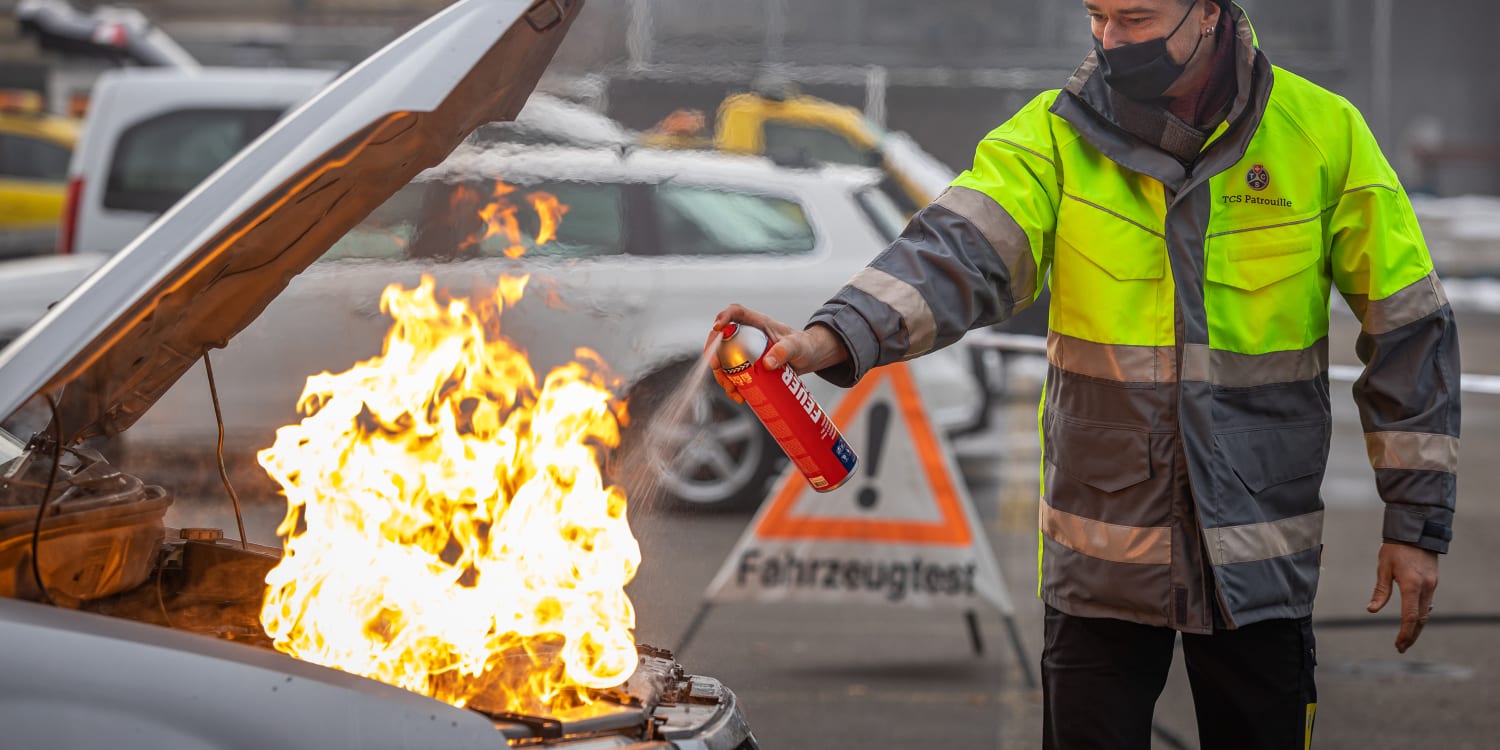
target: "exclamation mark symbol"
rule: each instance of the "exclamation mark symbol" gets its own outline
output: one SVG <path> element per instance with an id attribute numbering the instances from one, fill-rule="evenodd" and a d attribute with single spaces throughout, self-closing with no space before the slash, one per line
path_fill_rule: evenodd
<path id="1" fill-rule="evenodd" d="M 868 479 L 873 480 L 877 477 L 881 463 L 886 434 L 888 430 L 892 409 L 889 403 L 881 402 L 871 407 L 868 413 L 869 418 L 868 429 L 867 455 Z M 868 510 L 874 508 L 878 501 L 878 491 L 874 485 L 862 487 L 857 497 L 857 504 L 862 508 Z"/>

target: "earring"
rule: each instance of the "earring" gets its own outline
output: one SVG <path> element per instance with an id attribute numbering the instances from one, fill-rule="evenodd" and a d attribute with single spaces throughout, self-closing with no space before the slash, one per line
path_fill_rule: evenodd
<path id="1" fill-rule="evenodd" d="M 1210 28 L 1205 29 L 1203 33 L 1204 37 L 1209 37 L 1213 36 L 1214 31 L 1213 27 L 1208 27 Z"/>

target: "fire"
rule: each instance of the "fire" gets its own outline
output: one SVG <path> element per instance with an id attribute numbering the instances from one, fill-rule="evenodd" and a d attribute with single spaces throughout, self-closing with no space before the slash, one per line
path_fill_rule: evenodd
<path id="1" fill-rule="evenodd" d="M 634 611 L 624 589 L 634 576 L 641 556 L 627 521 L 625 494 L 602 481 L 598 449 L 617 445 L 623 411 L 614 399 L 604 365 L 594 353 L 578 349 L 576 361 L 550 371 L 540 385 L 527 357 L 499 334 L 500 312 L 521 298 L 527 279 L 502 279 L 492 296 L 442 300 L 426 276 L 414 290 L 392 285 L 382 294 L 382 309 L 395 319 L 380 355 L 340 373 L 310 376 L 298 405 L 303 421 L 279 429 L 273 446 L 259 453 L 260 463 L 285 491 L 290 508 L 278 531 L 286 543 L 283 561 L 269 574 L 261 622 L 279 650 L 301 659 L 360 674 L 462 706 L 482 700 L 502 711 L 560 712 L 592 702 L 591 692 L 619 685 L 635 670 Z"/>
<path id="2" fill-rule="evenodd" d="M 480 233 L 465 240 L 460 247 L 466 249 L 498 236 L 509 244 L 500 251 L 507 257 L 520 259 L 526 252 L 520 221 L 517 214 L 518 208 L 509 196 L 517 191 L 517 187 L 497 179 L 486 202 L 482 203 L 478 191 L 462 186 L 456 187 L 450 199 L 455 214 L 475 213 L 484 225 Z M 524 196 L 536 214 L 539 226 L 534 241 L 539 246 L 555 239 L 557 226 L 568 209 L 557 197 L 544 191 L 534 191 Z"/>

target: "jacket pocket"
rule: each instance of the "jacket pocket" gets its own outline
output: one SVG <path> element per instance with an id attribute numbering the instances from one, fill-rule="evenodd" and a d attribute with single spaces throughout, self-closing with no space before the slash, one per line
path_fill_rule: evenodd
<path id="1" fill-rule="evenodd" d="M 1319 492 L 1327 462 L 1331 424 L 1326 421 L 1321 423 L 1217 434 L 1214 439 L 1220 463 L 1215 473 L 1219 477 L 1216 499 L 1224 504 L 1215 515 L 1222 520 L 1214 525 L 1234 525 L 1290 517 L 1322 508 Z M 1235 499 L 1248 496 L 1253 502 L 1246 504 L 1235 503 Z"/>
<path id="2" fill-rule="evenodd" d="M 1233 467 L 1234 472 L 1252 493 L 1259 493 L 1271 486 L 1322 472 L 1326 466 L 1330 425 L 1326 423 L 1218 434 L 1215 439 Z"/>
<path id="3" fill-rule="evenodd" d="M 1210 340 L 1216 348 L 1246 353 L 1303 349 L 1327 334 L 1327 317 L 1330 277 L 1326 269 L 1322 224 L 1318 220 L 1278 227 L 1210 236 L 1206 243 L 1205 274 L 1205 299 L 1208 307 Z"/>
<path id="4" fill-rule="evenodd" d="M 1075 423 L 1061 417 L 1049 417 L 1046 421 L 1044 452 L 1047 460 L 1068 476 L 1107 494 L 1116 493 L 1150 479 L 1153 473 L 1150 452 L 1150 437 L 1146 432 L 1088 424 Z"/>
<path id="5" fill-rule="evenodd" d="M 1128 217 L 1128 207 L 1095 203 L 1068 193 L 1059 205 L 1056 240 L 1049 282 L 1052 293 L 1049 326 L 1057 332 L 1094 342 L 1120 344 L 1155 345 L 1172 341 L 1171 326 L 1170 301 L 1165 240 L 1152 224 Z M 1130 204 L 1138 212 L 1141 208 L 1139 202 Z"/>
<path id="6" fill-rule="evenodd" d="M 1166 266 L 1165 242 L 1160 233 L 1109 208 L 1069 195 L 1063 199 L 1059 208 L 1057 235 L 1059 240 L 1115 280 L 1159 280 L 1165 276 Z"/>
<path id="7" fill-rule="evenodd" d="M 1323 257 L 1321 223 L 1315 222 L 1211 236 L 1207 243 L 1206 277 L 1209 281 L 1248 291 L 1258 291 L 1298 274 L 1318 262 Z"/>

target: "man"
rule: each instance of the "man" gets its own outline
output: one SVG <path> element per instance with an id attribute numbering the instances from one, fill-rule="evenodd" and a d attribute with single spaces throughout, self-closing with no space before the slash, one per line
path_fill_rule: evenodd
<path id="1" fill-rule="evenodd" d="M 1309 743 L 1316 705 L 1311 614 L 1321 558 L 1322 504 L 1319 493 L 1330 441 L 1327 341 L 1330 286 L 1336 287 L 1363 323 L 1356 350 L 1367 368 L 1354 388 L 1385 514 L 1371 613 L 1383 608 L 1396 584 L 1403 612 L 1395 649 L 1404 653 L 1421 635 L 1451 535 L 1459 422 L 1459 365 L 1454 321 L 1402 187 L 1357 111 L 1346 101 L 1268 62 L 1242 9 L 1220 0 L 1086 0 L 1096 47 L 1061 91 L 1046 92 L 979 143 L 973 167 L 911 221 L 904 234 L 797 331 L 737 305 L 718 314 L 716 328 L 733 319 L 765 327 L 776 342 L 767 358 L 848 386 L 876 366 L 911 358 L 952 343 L 972 328 L 1002 321 L 1035 299 L 1044 278 L 1051 281 L 1049 368 L 1043 399 L 1044 492 L 1040 508 L 1040 596 L 1045 604 L 1045 746 L 1060 748 L 1147 748 L 1152 713 L 1180 632 L 1204 748 L 1303 748 Z"/>

